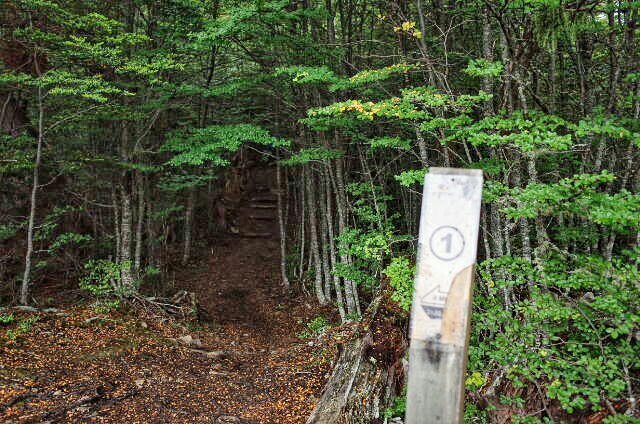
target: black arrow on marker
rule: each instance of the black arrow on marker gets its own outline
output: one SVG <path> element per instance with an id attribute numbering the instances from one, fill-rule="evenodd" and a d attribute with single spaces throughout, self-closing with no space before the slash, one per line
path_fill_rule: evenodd
<path id="1" fill-rule="evenodd" d="M 439 301 L 439 298 L 442 297 L 446 299 L 448 292 L 442 291 L 440 285 L 438 284 L 425 294 L 422 299 L 421 306 L 427 315 L 431 319 L 440 319 L 442 318 L 445 302 L 443 301 Z M 430 299 L 433 295 L 438 296 L 434 299 Z"/>

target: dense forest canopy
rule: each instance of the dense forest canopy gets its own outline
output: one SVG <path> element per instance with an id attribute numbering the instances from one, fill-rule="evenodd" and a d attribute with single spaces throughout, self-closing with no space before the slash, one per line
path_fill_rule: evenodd
<path id="1" fill-rule="evenodd" d="M 331 305 L 344 323 L 358 319 L 378 292 L 391 289 L 393 299 L 406 309 L 410 307 L 423 176 L 434 166 L 483 169 L 485 180 L 467 387 L 468 422 L 568 422 L 602 410 L 607 423 L 638 422 L 640 374 L 640 6 L 636 1 L 492 0 L 297 0 L 135 0 L 103 2 L 84 0 L 4 0 L 0 8 L 0 303 L 38 304 L 38 288 L 50 280 L 81 287 L 103 302 L 134 297 L 143 289 L 167 294 L 171 272 L 201 255 L 220 234 L 243 232 L 234 215 L 234 195 L 247 162 L 262 162 L 276 169 L 282 286 L 293 292 L 306 292 L 322 305 Z"/>

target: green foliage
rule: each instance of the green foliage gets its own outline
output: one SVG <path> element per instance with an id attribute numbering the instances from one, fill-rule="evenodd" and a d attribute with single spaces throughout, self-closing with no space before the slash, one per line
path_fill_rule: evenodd
<path id="1" fill-rule="evenodd" d="M 318 67 L 300 66 L 290 66 L 286 67 L 283 67 L 276 69 L 275 76 L 285 75 L 292 76 L 292 81 L 298 84 L 318 84 L 337 83 L 339 80 L 335 73 L 325 66 Z"/>
<path id="2" fill-rule="evenodd" d="M 407 187 L 413 186 L 415 184 L 423 184 L 426 175 L 429 169 L 421 169 L 417 170 L 410 170 L 404 171 L 400 174 L 394 177 L 402 186 Z"/>
<path id="3" fill-rule="evenodd" d="M 99 314 L 108 314 L 118 309 L 121 305 L 121 301 L 118 299 L 97 299 L 91 306 L 94 311 Z"/>
<path id="4" fill-rule="evenodd" d="M 249 124 L 239 124 L 235 125 L 215 125 L 207 127 L 176 131 L 169 135 L 167 142 L 163 146 L 162 151 L 172 152 L 175 154 L 168 163 L 174 166 L 180 166 L 187 165 L 198 166 L 208 163 L 214 166 L 225 166 L 230 163 L 225 154 L 236 152 L 244 143 L 249 142 L 275 147 L 285 146 L 289 143 L 285 140 L 274 137 L 265 129 Z"/>
<path id="5" fill-rule="evenodd" d="M 349 78 L 334 82 L 330 87 L 330 91 L 337 91 L 357 88 L 376 82 L 384 81 L 396 74 L 405 74 L 416 67 L 415 66 L 402 63 L 392 65 L 378 69 L 370 69 L 359 72 Z"/>
<path id="6" fill-rule="evenodd" d="M 311 320 L 305 324 L 306 329 L 301 332 L 298 337 L 302 339 L 307 339 L 317 337 L 323 334 L 330 327 L 330 323 L 324 316 L 320 315 Z"/>
<path id="7" fill-rule="evenodd" d="M 380 137 L 368 140 L 370 146 L 370 151 L 374 152 L 381 149 L 386 149 L 411 150 L 411 141 L 397 137 Z"/>
<path id="8" fill-rule="evenodd" d="M 85 264 L 85 276 L 81 279 L 79 284 L 80 288 L 87 291 L 92 295 L 100 300 L 114 296 L 121 297 L 127 295 L 130 288 L 121 287 L 121 273 L 123 269 L 131 267 L 131 263 L 116 263 L 109 260 L 97 259 L 92 259 Z"/>
<path id="9" fill-rule="evenodd" d="M 398 235 L 393 222 L 398 215 L 388 215 L 388 203 L 392 198 L 383 194 L 379 187 L 366 183 L 353 183 L 347 188 L 348 192 L 356 198 L 353 202 L 353 213 L 357 220 L 357 226 L 353 228 L 348 228 L 337 237 L 338 251 L 341 256 L 347 256 L 352 259 L 350 263 L 339 263 L 334 271 L 335 275 L 369 289 L 376 288 L 383 271 L 385 262 L 392 252 L 391 245 L 407 240 L 406 236 Z"/>
<path id="10" fill-rule="evenodd" d="M 490 62 L 485 59 L 471 59 L 465 71 L 468 75 L 479 77 L 497 77 L 501 75 L 504 69 L 502 62 Z"/>
<path id="11" fill-rule="evenodd" d="M 383 272 L 389 278 L 390 284 L 394 290 L 391 297 L 395 301 L 406 311 L 410 310 L 412 301 L 414 281 L 415 271 L 415 267 L 407 257 L 394 257 Z"/>
<path id="12" fill-rule="evenodd" d="M 406 386 L 401 395 L 394 398 L 391 406 L 385 409 L 384 413 L 384 417 L 388 419 L 396 417 L 404 417 L 406 410 Z"/>
<path id="13" fill-rule="evenodd" d="M 70 206 L 65 206 L 63 207 L 55 207 L 43 220 L 38 231 L 35 236 L 35 240 L 45 240 L 51 237 L 54 232 L 58 227 L 62 218 L 68 213 L 73 212 L 74 208 Z"/>
<path id="14" fill-rule="evenodd" d="M 49 252 L 54 253 L 59 250 L 67 246 L 72 245 L 82 245 L 87 243 L 92 240 L 92 236 L 73 233 L 63 233 L 58 236 L 49 246 Z"/>
<path id="15" fill-rule="evenodd" d="M 18 227 L 15 226 L 10 224 L 0 224 L 0 242 L 10 239 L 10 238 L 14 237 L 18 230 Z"/>
<path id="16" fill-rule="evenodd" d="M 168 192 L 180 192 L 192 188 L 204 186 L 210 181 L 216 179 L 216 176 L 212 174 L 198 175 L 188 174 L 184 175 L 180 174 L 173 174 L 161 178 L 158 183 L 158 188 L 163 191 Z"/>
<path id="17" fill-rule="evenodd" d="M 19 319 L 15 328 L 7 330 L 6 333 L 7 338 L 12 341 L 16 341 L 21 337 L 30 332 L 34 324 L 39 320 L 39 316 L 31 316 L 31 317 Z"/>
<path id="18" fill-rule="evenodd" d="M 525 116 L 522 112 L 517 112 L 510 116 L 504 115 L 490 116 L 470 125 L 458 126 L 447 140 L 458 140 L 463 139 L 476 146 L 484 145 L 492 147 L 506 145 L 512 145 L 524 152 L 565 151 L 570 150 L 574 142 L 574 138 L 571 133 L 567 133 L 573 126 L 562 118 L 538 112 L 532 112 Z"/>
<path id="19" fill-rule="evenodd" d="M 32 163 L 33 155 L 33 146 L 35 146 L 35 140 L 28 135 L 24 134 L 14 137 L 0 134 L 0 159 L 0 173 L 13 173 L 31 169 L 33 165 Z"/>
<path id="20" fill-rule="evenodd" d="M 313 148 L 305 148 L 300 150 L 289 158 L 280 161 L 281 164 L 287 166 L 294 166 L 306 164 L 312 162 L 321 162 L 327 160 L 332 160 L 337 159 L 343 156 L 343 152 L 338 150 L 321 147 L 317 147 Z"/>
<path id="21" fill-rule="evenodd" d="M 0 325 L 7 325 L 13 323 L 15 320 L 15 316 L 12 314 L 0 314 Z"/>
<path id="22" fill-rule="evenodd" d="M 99 75 L 84 77 L 80 77 L 67 71 L 59 70 L 51 70 L 44 74 L 39 78 L 33 81 L 33 85 L 46 89 L 51 96 L 71 96 L 75 98 L 83 98 L 94 102 L 101 103 L 108 101 L 110 96 L 122 94 L 127 95 L 134 95 L 107 82 Z"/>
<path id="23" fill-rule="evenodd" d="M 640 419 L 636 417 L 629 416 L 629 415 L 618 414 L 616 415 L 612 415 L 608 416 L 603 419 L 603 424 L 640 424 Z"/>
<path id="24" fill-rule="evenodd" d="M 600 405 L 603 397 L 614 399 L 624 395 L 627 385 L 625 372 L 640 356 L 639 346 L 633 341 L 634 333 L 640 324 L 640 311 L 636 300 L 640 294 L 640 290 L 635 282 L 639 276 L 637 255 L 607 261 L 595 255 L 566 256 L 556 254 L 549 256 L 538 268 L 518 258 L 505 257 L 486 261 L 481 266 L 482 284 L 481 295 L 476 296 L 472 343 L 470 354 L 470 372 L 485 372 L 487 363 L 495 363 L 505 367 L 507 379 L 516 387 L 535 382 L 548 381 L 545 390 L 549 398 L 558 400 L 563 409 L 570 412 L 583 409 L 590 405 Z M 530 295 L 505 309 L 500 292 L 506 288 L 516 290 L 527 289 Z"/>
<path id="25" fill-rule="evenodd" d="M 471 402 L 466 402 L 464 412 L 464 423 L 469 424 L 489 424 L 490 422 L 487 416 L 487 410 L 479 408 L 478 406 Z"/>

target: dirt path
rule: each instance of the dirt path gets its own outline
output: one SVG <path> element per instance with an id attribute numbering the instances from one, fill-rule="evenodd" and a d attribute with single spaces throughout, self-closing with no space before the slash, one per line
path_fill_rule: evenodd
<path id="1" fill-rule="evenodd" d="M 87 306 L 47 312 L 13 311 L 17 322 L 0 328 L 0 423 L 70 422 L 139 423 L 251 423 L 296 424 L 305 422 L 324 383 L 334 351 L 329 346 L 297 336 L 304 330 L 304 323 L 321 313 L 301 298 L 293 299 L 284 295 L 279 281 L 278 258 L 279 251 L 274 216 L 272 188 L 254 183 L 252 190 L 244 193 L 237 210 L 236 223 L 241 234 L 225 236 L 212 247 L 209 260 L 192 264 L 187 277 L 176 282 L 176 288 L 195 292 L 205 319 L 190 327 L 178 322 L 164 322 L 127 313 L 100 314 Z M 5 332 L 31 317 L 39 317 L 25 334 L 12 341 Z M 187 346 L 173 341 L 183 335 L 199 340 L 199 346 Z"/>

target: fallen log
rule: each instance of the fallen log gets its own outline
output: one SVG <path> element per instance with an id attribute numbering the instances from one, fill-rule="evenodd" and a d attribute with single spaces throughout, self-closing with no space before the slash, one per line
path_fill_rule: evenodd
<path id="1" fill-rule="evenodd" d="M 353 334 L 341 349 L 332 373 L 324 389 L 318 404 L 308 419 L 307 424 L 364 424 L 383 423 L 385 409 L 392 405 L 393 401 L 399 394 L 405 380 L 404 356 L 407 349 L 407 315 L 385 293 L 377 296 L 371 303 Z"/>

